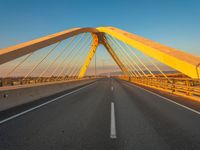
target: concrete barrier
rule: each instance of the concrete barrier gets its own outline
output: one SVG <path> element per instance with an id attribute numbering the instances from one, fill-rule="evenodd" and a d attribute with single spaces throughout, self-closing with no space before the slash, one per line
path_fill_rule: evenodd
<path id="1" fill-rule="evenodd" d="M 1 111 L 14 107 L 27 103 L 37 100 L 43 97 L 49 96 L 63 91 L 68 90 L 81 86 L 85 84 L 91 83 L 97 79 L 86 79 L 84 80 L 72 81 L 56 83 L 52 84 L 52 83 L 40 85 L 29 86 L 25 86 L 16 88 L 0 89 L 0 111 Z"/>

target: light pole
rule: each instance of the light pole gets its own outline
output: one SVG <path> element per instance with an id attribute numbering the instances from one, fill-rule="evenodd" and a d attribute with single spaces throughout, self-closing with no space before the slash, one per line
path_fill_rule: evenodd
<path id="1" fill-rule="evenodd" d="M 105 60 L 104 59 L 100 60 L 102 61 L 102 75 L 104 72 L 104 64 Z"/>
<path id="2" fill-rule="evenodd" d="M 96 51 L 95 53 L 95 78 L 96 76 Z"/>

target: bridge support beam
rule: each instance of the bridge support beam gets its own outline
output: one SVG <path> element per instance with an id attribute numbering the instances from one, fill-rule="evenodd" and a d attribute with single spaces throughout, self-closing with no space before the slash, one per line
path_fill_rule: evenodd
<path id="1" fill-rule="evenodd" d="M 90 63 L 95 53 L 99 43 L 98 40 L 98 36 L 96 34 L 92 33 L 93 41 L 93 42 L 91 46 L 90 51 L 81 69 L 79 74 L 78 78 L 82 78 L 85 74 Z"/>
<path id="2" fill-rule="evenodd" d="M 79 77 L 77 78 L 82 78 L 85 74 L 92 59 L 94 55 L 99 44 L 105 45 L 104 46 L 113 59 L 119 67 L 121 70 L 125 75 L 129 75 L 129 73 L 127 69 L 115 53 L 111 46 L 109 44 L 106 40 L 104 36 L 104 34 L 100 33 L 96 34 L 92 33 L 93 39 L 93 45 L 92 43 L 90 51 L 83 65 L 79 74 Z"/>
<path id="3" fill-rule="evenodd" d="M 115 53 L 114 51 L 107 41 L 104 39 L 102 44 L 103 44 L 105 48 L 106 48 L 108 52 L 119 67 L 124 74 L 126 75 L 130 75 L 127 69 L 118 57 Z"/>
<path id="4" fill-rule="evenodd" d="M 152 41 L 136 35 L 119 29 L 112 27 L 99 27 L 101 28 L 97 28 L 99 32 L 102 32 L 110 35 L 137 49 L 147 55 L 159 61 L 164 64 L 169 66 L 174 69 L 181 72 L 186 75 L 192 78 L 199 79 L 200 79 L 200 58 L 196 56 L 183 52 L 179 50 L 162 45 Z"/>
<path id="5" fill-rule="evenodd" d="M 98 44 L 103 44 L 106 48 L 114 60 L 120 68 L 125 74 L 128 74 L 127 68 L 123 64 L 112 49 L 111 47 L 104 38 L 104 34 L 108 34 L 112 36 L 137 49 L 143 53 L 159 61 L 164 64 L 169 66 L 174 69 L 181 72 L 186 75 L 192 78 L 200 79 L 200 58 L 196 56 L 165 46 L 144 38 L 113 27 L 100 27 L 98 28 L 76 28 L 50 35 L 30 41 L 13 46 L 6 48 L 0 50 L 0 65 L 7 62 L 38 50 L 42 48 L 53 44 L 73 36 L 84 32 L 88 32 L 92 33 L 96 40 L 96 44 L 93 43 L 93 45 L 87 58 L 83 66 L 80 71 L 79 78 L 83 77 L 93 56 L 96 51 Z"/>
<path id="6" fill-rule="evenodd" d="M 85 32 L 97 33 L 99 31 L 94 28 L 74 28 L 72 29 L 71 29 L 60 32 L 50 35 L 46 36 L 30 41 L 26 42 L 16 45 L 1 49 L 0 50 L 0 65 L 25 55 L 38 50 L 39 49 L 46 47 L 53 44 L 71 37 Z"/>

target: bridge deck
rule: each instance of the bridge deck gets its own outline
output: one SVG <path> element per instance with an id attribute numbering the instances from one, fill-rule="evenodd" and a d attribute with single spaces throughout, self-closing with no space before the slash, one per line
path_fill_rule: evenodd
<path id="1" fill-rule="evenodd" d="M 10 150 L 14 148 L 16 150 L 39 149 L 37 150 L 50 149 L 62 150 L 65 149 L 109 150 L 124 149 L 128 150 L 139 149 L 146 149 L 151 150 L 160 149 L 164 150 L 173 149 L 189 149 L 200 150 L 200 130 L 199 126 L 200 122 L 199 116 L 200 107 L 190 108 L 186 104 L 176 103 L 171 100 L 159 96 L 132 85 L 130 83 L 111 79 L 103 79 L 91 85 L 77 90 L 59 98 L 49 103 L 44 103 L 56 98 L 51 97 L 41 100 L 39 104 L 34 104 L 16 108 L 7 112 L 1 112 L 0 115 L 1 120 L 10 117 L 10 120 L 0 124 L 1 128 L 0 133 L 0 149 Z M 114 111 L 115 117 L 116 136 L 111 136 L 111 111 Z M 26 111 L 23 115 L 15 116 L 10 115 Z M 110 106 L 113 102 L 114 109 Z"/>

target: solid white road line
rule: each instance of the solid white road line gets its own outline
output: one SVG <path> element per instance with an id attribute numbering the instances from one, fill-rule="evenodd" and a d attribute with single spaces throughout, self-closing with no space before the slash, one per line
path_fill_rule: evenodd
<path id="1" fill-rule="evenodd" d="M 24 111 L 14 115 L 5 119 L 0 121 L 0 124 L 2 124 L 8 121 L 16 118 L 32 111 L 42 107 L 48 104 L 58 100 L 64 97 L 77 92 L 94 84 L 93 82 L 92 84 L 90 84 L 86 86 L 80 88 L 71 92 L 67 93 L 56 98 L 41 104 L 36 106 Z"/>
<path id="2" fill-rule="evenodd" d="M 114 87 L 112 85 L 111 87 L 111 91 L 113 91 Z"/>
<path id="3" fill-rule="evenodd" d="M 115 103 L 111 102 L 111 120 L 110 133 L 110 138 L 114 139 L 117 138 L 116 133 L 116 128 L 115 115 L 114 104 Z"/>
<path id="4" fill-rule="evenodd" d="M 170 99 L 165 97 L 153 92 L 139 86 L 135 85 L 131 83 L 128 83 L 129 85 L 137 87 L 141 89 L 154 95 L 166 100 L 172 103 L 184 108 L 193 112 L 200 115 L 200 112 L 191 108 L 184 105 L 176 102 Z"/>

